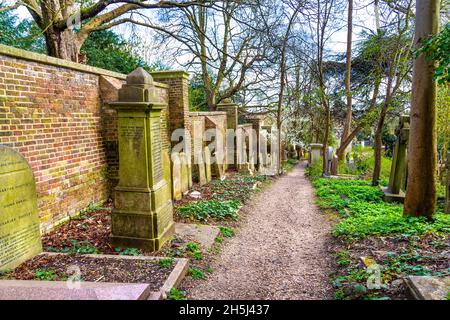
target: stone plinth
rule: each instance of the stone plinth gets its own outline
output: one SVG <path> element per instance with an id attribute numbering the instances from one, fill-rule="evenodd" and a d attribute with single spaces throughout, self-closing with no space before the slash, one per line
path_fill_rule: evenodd
<path id="1" fill-rule="evenodd" d="M 11 269 L 19 265 L 26 260 L 33 257 L 41 252 L 42 250 L 35 183 L 34 177 L 30 167 L 25 159 L 16 151 L 8 147 L 0 146 L 0 270 Z"/>
<path id="2" fill-rule="evenodd" d="M 165 180 L 163 166 L 167 165 L 163 160 L 161 137 L 161 110 L 166 106 L 156 102 L 152 77 L 142 68 L 138 68 L 127 77 L 127 82 L 119 91 L 119 101 L 109 105 L 118 111 L 119 172 L 119 182 L 115 190 L 115 202 L 112 214 L 112 229 L 111 242 L 114 247 L 135 247 L 150 251 L 159 250 L 166 240 L 170 238 L 174 232 L 173 211 L 170 182 Z"/>

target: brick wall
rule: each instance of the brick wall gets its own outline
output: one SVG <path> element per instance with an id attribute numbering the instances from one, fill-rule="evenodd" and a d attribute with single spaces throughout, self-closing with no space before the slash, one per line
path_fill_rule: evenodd
<path id="1" fill-rule="evenodd" d="M 117 139 L 114 113 L 102 103 L 99 83 L 101 76 L 121 82 L 125 79 L 125 75 L 115 73 L 0 45 L 0 144 L 14 148 L 27 159 L 35 176 L 38 198 L 39 213 L 43 231 L 49 230 L 54 224 L 86 207 L 92 202 L 96 203 L 106 200 L 110 195 L 111 182 L 108 178 L 117 170 L 117 162 L 114 162 L 114 151 L 107 150 L 106 145 Z M 161 100 L 167 100 L 167 87 L 160 85 Z M 108 169 L 108 161 L 113 167 Z"/>
<path id="2" fill-rule="evenodd" d="M 151 74 L 154 80 L 160 83 L 162 83 L 168 86 L 168 92 L 167 90 L 169 105 L 169 110 L 170 110 L 168 123 L 170 131 L 170 135 L 175 129 L 183 129 L 187 130 L 191 125 L 189 114 L 189 109 L 188 74 L 184 71 L 161 71 L 159 72 L 152 72 Z M 188 145 L 192 142 L 189 141 L 189 136 L 185 134 L 186 142 Z M 179 142 L 175 141 L 171 143 L 174 145 Z"/>

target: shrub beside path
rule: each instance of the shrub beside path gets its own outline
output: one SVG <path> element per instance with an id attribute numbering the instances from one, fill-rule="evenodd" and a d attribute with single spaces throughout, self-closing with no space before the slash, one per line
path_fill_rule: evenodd
<path id="1" fill-rule="evenodd" d="M 189 290 L 189 299 L 332 299 L 332 288 L 329 282 L 329 275 L 332 271 L 333 258 L 327 248 L 332 240 L 330 235 L 332 224 L 314 203 L 314 190 L 304 173 L 304 164 L 299 164 L 293 171 L 277 180 L 252 201 L 242 208 L 246 213 L 245 221 L 234 237 L 224 246 L 223 250 L 212 265 L 214 271 L 207 280 L 195 282 L 195 287 Z"/>

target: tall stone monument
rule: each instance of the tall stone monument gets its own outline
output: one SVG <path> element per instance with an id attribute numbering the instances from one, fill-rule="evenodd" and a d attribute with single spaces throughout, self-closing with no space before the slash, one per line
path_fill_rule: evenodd
<path id="1" fill-rule="evenodd" d="M 19 265 L 26 260 L 33 257 L 41 252 L 42 248 L 39 223 L 35 182 L 33 174 L 30 167 L 25 159 L 16 151 L 8 147 L 0 146 L 0 271 L 10 269 Z"/>
<path id="2" fill-rule="evenodd" d="M 385 195 L 384 198 L 386 202 L 403 202 L 405 197 L 406 184 L 407 166 L 407 145 L 409 134 L 409 116 L 405 115 L 400 117 L 399 125 L 396 129 L 397 140 L 395 144 L 392 161 L 388 188 L 383 187 L 381 188 Z"/>
<path id="3" fill-rule="evenodd" d="M 115 190 L 115 203 L 112 215 L 112 229 L 111 242 L 114 247 L 135 247 L 150 251 L 157 251 L 174 234 L 173 209 L 170 188 L 170 182 L 164 178 L 164 166 L 169 164 L 163 161 L 161 137 L 161 110 L 167 106 L 158 102 L 152 77 L 143 68 L 138 68 L 127 76 L 126 82 L 119 91 L 119 101 L 110 104 L 112 108 L 116 109 L 118 114 L 119 170 L 119 182 Z"/>

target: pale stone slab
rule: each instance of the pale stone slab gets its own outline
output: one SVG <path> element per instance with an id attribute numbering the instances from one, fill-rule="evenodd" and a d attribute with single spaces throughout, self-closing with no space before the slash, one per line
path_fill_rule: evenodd
<path id="1" fill-rule="evenodd" d="M 189 183 L 189 179 L 191 179 L 191 175 L 189 173 L 190 168 L 189 161 L 189 157 L 184 153 L 180 153 L 181 169 L 181 191 L 183 194 L 187 192 L 189 190 L 189 186 L 192 185 L 192 181 L 190 182 Z"/>
<path id="2" fill-rule="evenodd" d="M 197 161 L 198 163 L 196 164 L 198 169 L 198 174 L 199 184 L 201 185 L 205 185 L 207 182 L 205 164 L 203 160 L 203 158 L 200 153 L 200 155 L 197 157 Z"/>
<path id="3" fill-rule="evenodd" d="M 404 281 L 412 297 L 417 300 L 446 300 L 447 296 L 450 291 L 450 277 L 446 277 L 440 278 L 441 277 L 423 276 L 409 276 L 404 279 Z"/>
<path id="4" fill-rule="evenodd" d="M 322 144 L 314 143 L 313 143 L 309 145 L 310 149 L 310 153 L 309 164 L 312 165 L 317 162 L 320 161 L 321 157 L 321 154 L 323 146 Z"/>
<path id="5" fill-rule="evenodd" d="M 202 249 L 206 250 L 210 248 L 214 245 L 216 237 L 219 235 L 220 231 L 218 227 L 208 225 L 192 224 L 179 223 L 175 223 L 175 234 L 182 239 L 186 241 L 194 241 L 200 244 Z"/>
<path id="6" fill-rule="evenodd" d="M 189 266 L 189 260 L 184 258 L 175 258 L 175 266 L 161 287 L 158 291 L 151 291 L 149 284 L 141 283 L 122 283 L 100 282 L 84 282 L 50 281 L 20 280 L 0 280 L 0 300 L 160 300 L 167 296 L 173 287 L 177 287 L 181 282 L 187 273 Z M 125 256 L 111 255 L 87 254 L 83 256 L 98 259 L 105 258 L 119 260 L 153 260 L 158 261 L 167 257 L 137 256 Z M 67 255 L 64 253 L 52 253 L 46 252 L 45 255 Z"/>
<path id="7" fill-rule="evenodd" d="M 150 296 L 149 284 L 115 283 L 93 282 L 80 282 L 78 288 L 74 287 L 70 288 L 68 282 L 62 281 L 55 281 L 5 280 L 0 282 L 0 300 L 147 300 Z"/>
<path id="8" fill-rule="evenodd" d="M 0 146 L 0 270 L 4 270 L 13 268 L 19 265 L 26 260 L 33 257 L 41 252 L 42 248 L 38 214 L 36 190 L 34 177 L 30 167 L 25 159 L 16 151 L 8 147 Z"/>
<path id="9" fill-rule="evenodd" d="M 172 178 L 173 194 L 173 198 L 176 200 L 180 200 L 182 197 L 182 166 L 180 156 L 178 153 L 174 153 L 171 155 L 172 163 Z"/>
<path id="10" fill-rule="evenodd" d="M 212 180 L 211 171 L 211 155 L 209 147 L 205 147 L 204 150 L 204 161 L 205 165 L 206 181 L 209 182 Z"/>

